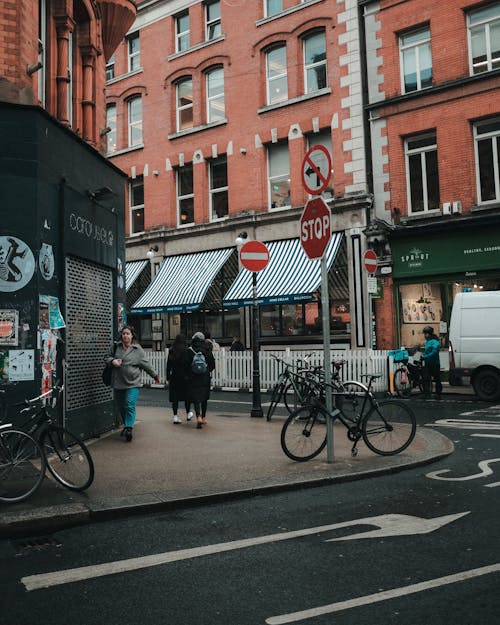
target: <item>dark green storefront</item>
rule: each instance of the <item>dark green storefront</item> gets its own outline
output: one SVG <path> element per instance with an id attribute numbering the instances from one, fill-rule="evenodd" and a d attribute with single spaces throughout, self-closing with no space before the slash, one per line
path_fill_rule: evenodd
<path id="1" fill-rule="evenodd" d="M 86 438 L 110 429 L 116 420 L 111 391 L 101 383 L 101 374 L 103 358 L 123 321 L 121 314 L 125 301 L 123 274 L 125 255 L 123 215 L 125 176 L 96 151 L 37 107 L 0 104 L 0 203 L 2 214 L 0 230 L 0 383 L 7 388 L 12 401 L 36 395 L 50 388 L 55 379 L 64 378 L 66 390 L 64 408 L 59 416 L 71 430 Z"/>

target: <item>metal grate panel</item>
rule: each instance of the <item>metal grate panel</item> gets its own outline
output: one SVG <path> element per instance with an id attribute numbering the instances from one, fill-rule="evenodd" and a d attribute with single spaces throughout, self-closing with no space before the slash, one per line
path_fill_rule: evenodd
<path id="1" fill-rule="evenodd" d="M 112 273 L 110 269 L 80 259 L 66 257 L 66 308 L 67 340 L 66 409 L 72 410 L 110 401 L 112 397 L 112 389 L 103 385 L 101 375 L 104 364 L 104 357 L 109 351 L 113 338 L 113 311 L 112 296 L 113 292 Z"/>

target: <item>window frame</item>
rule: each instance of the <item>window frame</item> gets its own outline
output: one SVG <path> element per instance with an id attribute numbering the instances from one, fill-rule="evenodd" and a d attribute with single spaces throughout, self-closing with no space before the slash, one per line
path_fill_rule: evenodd
<path id="1" fill-rule="evenodd" d="M 264 16 L 265 18 L 269 18 L 279 14 L 284 11 L 283 10 L 283 0 L 264 0 Z M 271 3 L 277 1 L 281 3 L 281 7 L 280 9 L 273 12 L 270 12 L 269 8 Z"/>
<path id="2" fill-rule="evenodd" d="M 106 128 L 111 128 L 111 130 L 107 133 L 106 138 L 106 146 L 107 154 L 111 154 L 117 151 L 118 148 L 117 143 L 117 108 L 116 104 L 112 103 L 107 105 L 106 110 Z M 114 118 L 110 119 L 109 112 L 114 109 Z M 114 138 L 114 149 L 110 149 L 110 142 L 111 144 Z"/>
<path id="3" fill-rule="evenodd" d="M 131 97 L 127 101 L 127 118 L 128 140 L 128 147 L 135 147 L 143 144 L 143 118 L 142 95 L 136 95 Z M 132 121 L 132 107 L 135 102 L 140 102 L 140 119 Z M 137 128 L 140 127 L 140 141 L 132 142 L 132 135 L 133 129 Z"/>
<path id="4" fill-rule="evenodd" d="M 144 190 L 144 177 L 141 175 L 129 181 L 129 216 L 130 234 L 136 234 L 144 231 L 145 226 L 144 217 L 145 213 Z M 143 203 L 141 204 L 133 204 L 132 202 L 134 194 L 134 187 L 138 187 L 139 185 L 142 187 Z M 134 212 L 138 212 L 142 210 L 143 230 L 134 230 Z"/>
<path id="5" fill-rule="evenodd" d="M 282 102 L 286 102 L 288 99 L 288 78 L 287 55 L 287 48 L 286 44 L 282 43 L 266 50 L 265 52 L 266 78 L 266 104 L 268 105 L 278 104 Z M 285 55 L 285 64 L 284 62 L 285 71 L 271 77 L 270 74 L 270 55 L 278 51 L 284 51 Z M 275 81 L 282 80 L 284 76 L 286 80 L 286 95 L 278 100 L 271 100 L 271 91 L 270 87 L 272 82 Z"/>
<path id="6" fill-rule="evenodd" d="M 400 62 L 401 90 L 402 94 L 413 93 L 432 86 L 432 82 L 433 76 L 432 71 L 433 67 L 432 62 L 431 35 L 430 25 L 400 34 L 398 39 Z M 417 85 L 415 89 L 408 89 L 406 84 L 405 61 L 405 53 L 411 50 L 415 50 L 415 65 L 416 83 Z M 428 46 L 429 50 L 431 75 L 430 76 L 430 85 L 422 86 L 422 70 L 420 62 L 421 50 L 424 46 Z M 403 42 L 404 37 L 415 36 L 421 33 L 429 33 L 426 38 L 413 43 L 405 44 Z"/>
<path id="7" fill-rule="evenodd" d="M 194 127 L 194 90 L 193 77 L 190 76 L 179 79 L 175 84 L 175 88 L 176 100 L 175 104 L 176 116 L 176 131 L 180 132 Z M 180 105 L 180 86 L 190 82 L 191 86 L 191 104 Z M 181 127 L 181 116 L 183 111 L 191 109 L 191 125 L 189 126 Z"/>
<path id="8" fill-rule="evenodd" d="M 225 220 L 229 215 L 228 188 L 228 181 L 227 158 L 225 155 L 211 160 L 208 163 L 208 178 L 209 198 L 210 222 Z M 224 163 L 225 164 L 226 174 L 226 185 L 221 187 L 213 187 L 213 169 L 216 165 L 220 165 Z M 220 195 L 225 194 L 227 207 L 227 213 L 221 217 L 214 215 L 214 196 Z"/>
<path id="9" fill-rule="evenodd" d="M 221 121 L 225 119 L 225 83 L 224 81 L 225 77 L 224 68 L 220 66 L 212 68 L 205 73 L 206 99 L 206 115 L 207 123 Z M 210 79 L 214 77 L 214 73 L 222 72 L 222 91 L 214 95 L 210 95 Z M 211 104 L 221 100 L 223 112 L 222 116 L 214 120 L 211 111 Z"/>
<path id="10" fill-rule="evenodd" d="M 177 227 L 186 227 L 191 226 L 195 223 L 194 214 L 194 171 L 192 162 L 176 169 L 176 205 Z M 191 200 L 192 204 L 193 218 L 191 222 L 183 223 L 181 217 L 181 201 Z M 180 194 L 181 188 L 181 173 L 185 173 L 189 168 L 191 172 L 191 185 L 192 191 L 189 193 Z"/>
<path id="11" fill-rule="evenodd" d="M 106 82 L 107 82 L 114 79 L 115 77 L 115 54 L 113 53 L 108 61 L 107 60 L 105 71 L 106 69 Z M 108 75 L 108 71 L 109 73 L 111 75 Z"/>
<path id="12" fill-rule="evenodd" d="M 275 183 L 282 183 L 285 179 L 288 184 L 288 197 L 290 197 L 291 185 L 290 162 L 290 157 L 289 144 L 288 140 L 283 140 L 275 143 L 267 144 L 267 178 L 268 200 L 268 210 L 281 210 L 291 208 L 291 201 L 288 203 L 284 203 L 278 206 L 272 206 L 273 201 L 272 184 Z M 271 155 L 272 148 L 276 150 L 280 148 L 286 148 L 286 151 L 288 159 L 288 172 L 271 175 L 272 160 Z"/>
<path id="13" fill-rule="evenodd" d="M 327 87 L 328 83 L 327 62 L 327 55 L 326 34 L 325 30 L 319 30 L 307 34 L 302 37 L 302 53 L 304 73 L 303 75 L 304 85 L 304 94 L 309 94 L 314 93 L 322 89 Z M 317 36 L 322 34 L 324 43 L 324 52 L 325 56 L 324 60 L 308 64 L 306 61 L 306 43 L 312 38 Z M 324 66 L 325 76 L 325 86 L 313 90 L 309 89 L 308 74 L 308 70 L 315 69 L 320 66 Z"/>
<path id="14" fill-rule="evenodd" d="M 141 56 L 140 43 L 140 31 L 136 31 L 127 36 L 127 55 L 128 71 L 129 73 L 137 70 L 141 68 L 141 61 L 140 54 Z M 132 52 L 131 49 L 132 45 L 136 40 L 138 44 L 138 49 L 136 52 Z M 135 64 L 138 57 L 138 66 L 135 68 Z"/>
<path id="15" fill-rule="evenodd" d="M 213 0 L 210 2 L 206 2 L 205 7 L 205 41 L 211 41 L 221 36 L 222 32 L 221 13 L 220 0 Z M 218 17 L 210 19 L 210 14 L 209 16 L 210 8 L 218 5 Z M 215 27 L 216 32 L 210 37 L 210 30 Z"/>
<path id="16" fill-rule="evenodd" d="M 500 117 L 494 117 L 494 118 L 473 124 L 474 147 L 475 161 L 476 185 L 478 206 L 487 206 L 493 204 L 498 204 L 500 201 Z M 479 141 L 487 141 L 489 138 L 491 141 L 491 147 L 493 166 L 493 179 L 495 190 L 495 198 L 488 200 L 482 200 L 482 193 L 481 176 L 479 146 Z M 482 134 L 479 133 L 479 129 L 483 126 L 498 123 L 498 130 L 489 131 Z"/>
<path id="17" fill-rule="evenodd" d="M 438 207 L 429 209 L 429 188 L 427 176 L 427 154 L 432 153 L 436 153 L 438 195 L 439 193 L 439 166 L 437 156 L 438 145 L 437 142 L 437 134 L 434 130 L 407 137 L 404 139 L 404 147 L 407 189 L 407 197 L 408 215 L 420 215 L 439 210 L 440 204 L 440 196 L 438 199 Z M 424 207 L 423 210 L 414 210 L 412 203 L 412 192 L 410 162 L 410 157 L 420 153 L 421 181 Z M 434 139 L 433 143 L 416 148 L 409 148 L 409 142 L 416 141 L 424 141 L 427 139 Z"/>
<path id="18" fill-rule="evenodd" d="M 190 20 L 189 11 L 184 11 L 179 13 L 174 16 L 175 24 L 175 53 L 187 51 L 191 47 L 190 40 Z M 180 31 L 180 27 L 182 18 L 187 18 L 187 30 Z M 183 41 L 187 35 L 187 46 L 184 46 Z"/>
<path id="19" fill-rule="evenodd" d="M 500 5 L 491 4 L 469 12 L 467 14 L 467 28 L 468 46 L 469 66 L 470 76 L 492 71 L 500 68 L 500 55 L 496 60 L 497 67 L 493 67 L 493 62 L 491 46 L 490 26 L 493 21 L 498 21 L 500 26 Z M 472 30 L 484 25 L 484 30 L 483 34 L 485 39 L 486 49 L 486 61 L 474 63 L 472 45 Z M 498 8 L 498 16 L 488 19 L 476 24 L 471 23 L 473 16 L 489 9 L 490 8 Z M 475 71 L 476 67 L 483 67 L 486 63 L 486 68 L 483 70 Z"/>

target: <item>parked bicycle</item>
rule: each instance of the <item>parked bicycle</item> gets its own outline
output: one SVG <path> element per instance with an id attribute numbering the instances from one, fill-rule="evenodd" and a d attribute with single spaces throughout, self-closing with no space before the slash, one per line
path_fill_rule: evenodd
<path id="1" fill-rule="evenodd" d="M 409 361 L 409 356 L 413 356 L 417 350 L 417 348 L 407 350 L 407 357 L 401 361 L 400 365 L 394 373 L 394 389 L 399 397 L 408 398 L 411 394 L 413 390 L 417 389 L 422 393 L 424 388 L 423 383 L 423 366 L 422 359 L 415 360 L 412 362 Z"/>
<path id="2" fill-rule="evenodd" d="M 22 407 L 19 414 L 28 414 L 28 419 L 16 428 L 7 423 L 0 423 L 0 501 L 11 503 L 22 501 L 34 493 L 41 484 L 47 467 L 53 477 L 63 486 L 73 491 L 83 491 L 92 484 L 94 477 L 94 466 L 91 455 L 83 441 L 64 427 L 57 425 L 50 414 L 50 409 L 54 408 L 64 387 L 56 383 L 52 390 L 17 404 L 12 404 L 11 407 Z M 8 406 L 4 400 L 4 420 L 7 414 Z"/>
<path id="3" fill-rule="evenodd" d="M 405 403 L 393 400 L 377 401 L 371 390 L 372 384 L 380 375 L 367 374 L 368 385 L 363 388 L 364 384 L 351 382 L 339 395 L 336 407 L 330 413 L 316 395 L 309 404 L 301 407 L 292 413 L 284 423 L 281 433 L 281 445 L 285 454 L 294 461 L 307 461 L 317 456 L 325 448 L 327 441 L 326 423 L 328 418 L 337 419 L 343 424 L 347 431 L 347 438 L 353 442 L 350 454 L 354 457 L 358 454 L 357 445 L 361 437 L 369 449 L 375 453 L 386 456 L 398 454 L 406 449 L 413 441 L 416 431 L 416 419 L 414 413 Z"/>

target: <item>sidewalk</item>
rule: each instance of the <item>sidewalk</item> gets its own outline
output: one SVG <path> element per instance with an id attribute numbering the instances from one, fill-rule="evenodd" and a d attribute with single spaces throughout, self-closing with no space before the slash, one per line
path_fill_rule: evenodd
<path id="1" fill-rule="evenodd" d="M 351 459 L 351 445 L 342 426 L 334 427 L 334 462 L 328 464 L 326 450 L 309 462 L 297 463 L 288 459 L 281 450 L 280 435 L 283 420 L 235 416 L 229 413 L 211 412 L 207 415 L 208 424 L 201 430 L 196 429 L 195 419 L 175 426 L 164 407 L 139 407 L 133 442 L 127 444 L 118 429 L 88 443 L 95 463 L 95 481 L 85 493 L 72 493 L 47 477 L 33 497 L 18 504 L 0 504 L 0 537 L 32 536 L 74 525 L 144 513 L 241 497 L 353 480 L 397 471 L 433 462 L 453 452 L 453 442 L 431 428 L 419 427 L 415 440 L 405 452 L 393 457 L 373 455 L 360 441 L 358 457 Z"/>

